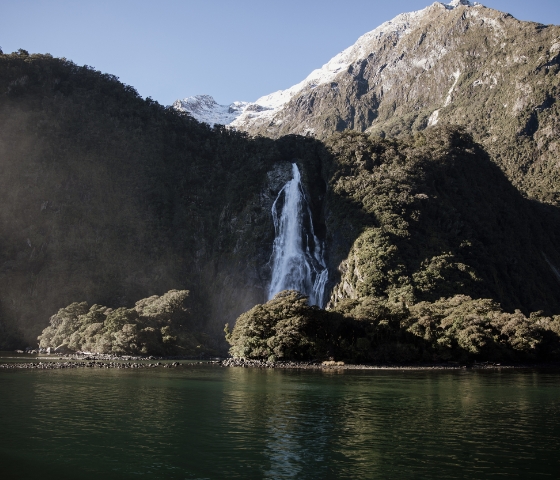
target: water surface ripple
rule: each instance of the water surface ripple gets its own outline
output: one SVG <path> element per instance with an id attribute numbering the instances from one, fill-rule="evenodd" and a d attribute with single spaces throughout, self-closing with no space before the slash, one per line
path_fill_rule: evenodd
<path id="1" fill-rule="evenodd" d="M 100 478 L 107 479 L 152 478 L 156 479 L 291 478 L 305 479 L 366 478 L 394 479 L 558 478 L 560 471 L 560 372 L 527 370 L 482 372 L 375 371 L 289 371 L 191 366 L 174 369 L 124 370 L 100 370 L 0 371 L 0 467 L 3 478 Z"/>

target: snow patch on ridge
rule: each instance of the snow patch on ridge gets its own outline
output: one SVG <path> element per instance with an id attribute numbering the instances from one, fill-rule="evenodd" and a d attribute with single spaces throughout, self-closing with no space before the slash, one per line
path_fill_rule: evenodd
<path id="1" fill-rule="evenodd" d="M 469 6 L 467 7 L 483 6 L 478 2 L 471 2 L 467 0 L 452 0 L 452 1 L 444 6 L 448 9 L 451 10 L 460 6 Z"/>
<path id="2" fill-rule="evenodd" d="M 213 127 L 216 124 L 227 125 L 236 119 L 245 109 L 250 104 L 247 102 L 234 102 L 229 105 L 219 105 L 211 95 L 197 95 L 186 98 L 182 100 L 178 100 L 173 103 L 173 108 L 187 113 L 200 122 L 206 123 Z"/>
<path id="3" fill-rule="evenodd" d="M 439 120 L 439 109 L 438 109 L 434 111 L 433 111 L 428 120 L 427 125 L 429 127 L 437 125 L 437 124 Z"/>

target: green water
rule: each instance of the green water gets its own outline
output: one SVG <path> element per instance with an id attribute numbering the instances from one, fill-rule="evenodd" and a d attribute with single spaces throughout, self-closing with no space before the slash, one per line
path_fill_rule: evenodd
<path id="1" fill-rule="evenodd" d="M 389 479 L 518 478 L 558 478 L 560 474 L 560 371 L 393 371 L 387 372 L 355 371 L 340 372 L 263 370 L 191 365 L 174 369 L 118 370 L 0 370 L 0 478 L 116 479 L 141 478 L 167 479 L 282 478 L 313 479 L 364 478 Z"/>

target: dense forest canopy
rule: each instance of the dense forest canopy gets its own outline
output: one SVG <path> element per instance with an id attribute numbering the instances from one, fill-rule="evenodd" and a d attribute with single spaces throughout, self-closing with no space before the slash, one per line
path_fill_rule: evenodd
<path id="1" fill-rule="evenodd" d="M 45 316 L 76 300 L 115 306 L 132 305 L 141 298 L 164 293 L 172 288 L 191 289 L 195 305 L 205 305 L 205 287 L 214 277 L 214 267 L 210 261 L 236 264 L 236 259 L 225 258 L 237 240 L 219 224 L 228 221 L 242 209 L 244 200 L 256 192 L 272 162 L 281 160 L 279 150 L 267 139 L 249 140 L 244 134 L 222 129 L 212 129 L 149 99 L 143 100 L 132 87 L 121 84 L 116 77 L 98 72 L 87 66 L 79 67 L 68 60 L 21 52 L 0 56 L 0 122 L 1 176 L 0 283 L 3 326 L 11 332 L 16 327 L 30 343 L 41 330 Z M 194 309 L 203 324 L 210 306 Z"/>
<path id="2" fill-rule="evenodd" d="M 204 345 L 208 351 L 226 351 L 222 328 L 245 312 L 228 336 L 236 355 L 245 355 L 244 344 L 235 340 L 256 309 L 265 313 L 274 233 L 270 207 L 289 175 L 291 161 L 298 163 L 317 232 L 326 245 L 331 297 L 328 312 L 312 308 L 294 292 L 295 313 L 280 319 L 272 337 L 261 337 L 271 352 L 257 349 L 261 357 L 331 356 L 336 344 L 350 358 L 374 361 L 390 358 L 449 358 L 435 348 L 436 343 L 461 354 L 500 351 L 501 358 L 519 358 L 509 353 L 520 351 L 528 358 L 550 358 L 560 306 L 560 280 L 554 270 L 560 266 L 560 214 L 556 207 L 525 199 L 491 160 L 483 147 L 460 127 L 438 126 L 395 139 L 348 131 L 334 135 L 324 141 L 292 135 L 273 140 L 219 127 L 212 128 L 138 94 L 112 76 L 47 55 L 30 55 L 23 50 L 0 58 L 0 348 L 36 344 L 39 333 L 42 346 L 84 348 L 121 352 L 165 353 Z M 189 290 L 188 323 L 147 320 L 136 302 Z M 392 350 L 384 358 L 376 344 L 383 329 L 394 344 L 411 344 L 415 354 L 399 356 Z M 447 319 L 463 310 L 473 316 L 453 328 Z M 320 343 L 316 338 L 326 327 L 329 333 Z M 482 340 L 471 340 L 471 326 Z M 510 335 L 512 322 L 522 325 Z"/>
<path id="3" fill-rule="evenodd" d="M 336 287 L 333 301 L 343 297 L 357 298 L 369 295 L 386 295 L 391 298 L 403 298 L 408 302 L 429 301 L 462 293 L 477 298 L 492 298 L 510 311 L 519 308 L 527 313 L 541 309 L 550 313 L 559 311 L 558 280 L 548 263 L 559 264 L 560 226 L 557 208 L 526 200 L 490 160 L 484 149 L 462 128 L 441 126 L 427 129 L 412 136 L 398 139 L 382 139 L 355 132 L 333 135 L 326 143 L 332 155 L 328 167 L 330 216 L 327 220 L 327 229 L 335 237 L 329 242 L 331 246 L 345 245 L 340 256 L 342 279 Z"/>
<path id="4" fill-rule="evenodd" d="M 392 302 L 382 297 L 369 296 L 354 300 L 343 300 L 332 310 L 323 310 L 310 306 L 306 297 L 295 291 L 282 291 L 266 304 L 256 306 L 239 317 L 232 331 L 226 326 L 226 338 L 231 345 L 230 352 L 233 357 L 271 361 L 333 359 L 353 362 L 380 363 L 499 361 L 558 361 L 560 357 L 560 316 L 546 317 L 539 313 L 532 314 L 528 317 L 518 310 L 513 313 L 505 313 L 497 303 L 487 299 L 476 299 L 463 295 L 410 305 L 400 302 Z"/>

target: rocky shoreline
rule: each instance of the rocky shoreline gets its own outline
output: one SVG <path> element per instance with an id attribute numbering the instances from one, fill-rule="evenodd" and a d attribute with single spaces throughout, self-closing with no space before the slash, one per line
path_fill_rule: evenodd
<path id="1" fill-rule="evenodd" d="M 0 369 L 68 369 L 81 368 L 104 369 L 137 369 L 172 368 L 182 366 L 210 365 L 223 367 L 281 369 L 332 370 L 464 370 L 468 369 L 485 370 L 536 368 L 560 368 L 560 363 L 532 364 L 506 364 L 489 362 L 471 363 L 406 364 L 347 364 L 341 361 L 274 361 L 244 359 L 231 357 L 224 359 L 215 357 L 211 359 L 192 358 L 186 357 L 169 357 L 139 356 L 85 353 L 80 352 L 72 354 L 50 354 L 53 358 L 40 357 L 36 359 L 41 361 L 11 362 L 0 362 Z"/>
<path id="2" fill-rule="evenodd" d="M 69 369 L 82 368 L 105 369 L 126 369 L 167 368 L 172 368 L 182 366 L 209 364 L 217 364 L 217 361 L 208 362 L 198 361 L 200 362 L 183 363 L 179 362 L 165 363 L 158 362 L 154 363 L 149 362 L 109 361 L 85 360 L 83 361 L 51 361 L 29 362 L 0 363 L 0 369 Z"/>
<path id="3" fill-rule="evenodd" d="M 220 366 L 227 367 L 256 368 L 289 369 L 354 370 L 456 370 L 465 369 L 469 367 L 468 365 L 435 364 L 419 365 L 378 365 L 356 364 L 347 364 L 343 362 L 329 361 L 322 362 L 318 361 L 305 362 L 283 361 L 273 362 L 262 360 L 254 360 L 229 358 L 220 362 Z M 476 368 L 504 368 L 502 365 L 479 364 Z M 509 366 L 505 368 L 513 368 Z"/>
<path id="4" fill-rule="evenodd" d="M 456 370 L 477 369 L 484 370 L 538 368 L 560 368 L 560 364 L 556 363 L 538 364 L 506 364 L 489 362 L 454 364 L 449 363 L 443 364 L 382 364 L 378 365 L 362 364 L 348 364 L 338 361 L 315 361 L 303 362 L 285 361 L 271 362 L 263 360 L 253 360 L 233 358 L 229 358 L 218 362 L 221 367 L 258 368 L 285 369 L 348 370 Z"/>

